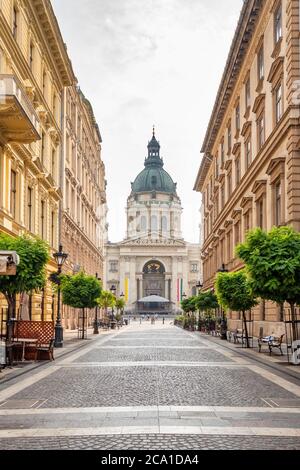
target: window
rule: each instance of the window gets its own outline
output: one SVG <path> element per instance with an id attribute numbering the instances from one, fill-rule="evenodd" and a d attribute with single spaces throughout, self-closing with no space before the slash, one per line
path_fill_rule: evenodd
<path id="1" fill-rule="evenodd" d="M 14 219 L 16 218 L 16 213 L 17 193 L 17 175 L 15 171 L 13 169 L 11 172 L 11 193 L 10 210 L 11 214 Z"/>
<path id="2" fill-rule="evenodd" d="M 232 143 L 232 137 L 231 122 L 230 122 L 227 130 L 228 144 L 228 153 L 231 153 Z"/>
<path id="3" fill-rule="evenodd" d="M 118 272 L 118 261 L 110 261 L 110 272 L 114 272 L 114 273 Z"/>
<path id="4" fill-rule="evenodd" d="M 230 172 L 227 177 L 228 191 L 228 197 L 230 197 L 232 193 L 232 173 Z"/>
<path id="5" fill-rule="evenodd" d="M 14 5 L 13 12 L 13 25 L 12 32 L 15 39 L 17 39 L 18 29 L 18 12 L 16 7 Z"/>
<path id="6" fill-rule="evenodd" d="M 247 111 L 250 106 L 251 97 L 250 82 L 250 78 L 249 76 L 245 85 L 245 100 L 246 109 Z"/>
<path id="7" fill-rule="evenodd" d="M 47 75 L 45 70 L 43 71 L 42 82 L 42 87 L 43 95 L 45 98 L 46 89 L 46 85 Z"/>
<path id="8" fill-rule="evenodd" d="M 162 229 L 165 233 L 168 229 L 168 221 L 166 216 L 163 216 L 162 219 Z"/>
<path id="9" fill-rule="evenodd" d="M 239 185 L 241 178 L 241 168 L 240 161 L 240 157 L 241 156 L 237 157 L 235 162 L 236 176 L 236 185 Z"/>
<path id="10" fill-rule="evenodd" d="M 265 142 L 265 120 L 264 113 L 258 118 L 257 123 L 258 141 L 258 149 L 259 151 L 264 144 Z"/>
<path id="11" fill-rule="evenodd" d="M 225 165 L 224 164 L 225 155 L 224 148 L 224 139 L 221 143 L 221 166 Z"/>
<path id="12" fill-rule="evenodd" d="M 223 209 L 225 204 L 225 196 L 224 185 L 222 185 L 221 190 L 221 209 Z"/>
<path id="13" fill-rule="evenodd" d="M 55 93 L 54 92 L 53 99 L 53 114 L 55 120 L 57 116 L 57 97 Z"/>
<path id="14" fill-rule="evenodd" d="M 282 37 L 282 7 L 281 2 L 280 4 L 277 8 L 274 15 L 274 34 L 275 44 L 277 44 Z"/>
<path id="15" fill-rule="evenodd" d="M 235 116 L 236 126 L 236 130 L 237 132 L 240 131 L 240 104 L 238 104 L 237 108 L 236 106 Z"/>
<path id="16" fill-rule="evenodd" d="M 235 225 L 235 245 L 238 245 L 240 243 L 241 239 L 240 232 L 242 231 L 240 230 L 241 226 L 240 221 L 238 221 Z"/>
<path id="17" fill-rule="evenodd" d="M 260 82 L 264 77 L 264 50 L 263 45 L 262 45 L 258 53 L 257 60 L 258 58 L 258 81 Z"/>
<path id="18" fill-rule="evenodd" d="M 198 271 L 198 264 L 196 263 L 192 263 L 191 266 L 191 272 L 193 273 L 197 273 Z"/>
<path id="19" fill-rule="evenodd" d="M 275 114 L 276 124 L 279 122 L 282 116 L 283 112 L 282 93 L 282 84 L 280 84 L 275 90 Z"/>
<path id="20" fill-rule="evenodd" d="M 29 62 L 29 63 L 31 71 L 33 71 L 34 57 L 34 46 L 32 42 L 30 44 Z"/>
<path id="21" fill-rule="evenodd" d="M 41 146 L 41 161 L 43 165 L 45 161 L 45 143 L 46 137 L 44 131 L 42 131 Z"/>
<path id="22" fill-rule="evenodd" d="M 51 237 L 50 244 L 53 248 L 55 244 L 55 213 L 53 210 L 51 213 Z"/>
<path id="23" fill-rule="evenodd" d="M 51 173 L 53 178 L 55 179 L 56 174 L 55 173 L 56 167 L 56 163 L 55 159 L 56 155 L 55 149 L 52 149 L 51 166 Z"/>
<path id="24" fill-rule="evenodd" d="M 27 192 L 27 211 L 28 229 L 30 231 L 32 231 L 32 216 L 33 210 L 32 212 L 33 194 L 33 189 L 30 187 L 28 187 Z"/>
<path id="25" fill-rule="evenodd" d="M 281 225 L 281 206 L 282 196 L 281 187 L 281 183 L 279 180 L 275 185 L 275 225 L 277 226 Z"/>
<path id="26" fill-rule="evenodd" d="M 157 217 L 155 216 L 151 216 L 151 230 L 153 231 L 157 231 L 158 229 L 157 221 Z"/>
<path id="27" fill-rule="evenodd" d="M 44 238 L 45 234 L 45 201 L 41 201 L 40 219 L 40 233 L 42 238 Z"/>
<path id="28" fill-rule="evenodd" d="M 245 230 L 247 233 L 250 229 L 250 215 L 248 211 L 245 215 Z"/>
<path id="29" fill-rule="evenodd" d="M 217 179 L 219 176 L 219 166 L 218 155 L 217 153 L 215 160 L 215 178 Z"/>
<path id="30" fill-rule="evenodd" d="M 257 203 L 257 224 L 259 228 L 263 229 L 264 227 L 264 201 L 262 197 Z"/>
<path id="31" fill-rule="evenodd" d="M 245 153 L 246 169 L 248 169 L 251 164 L 252 160 L 252 150 L 251 141 L 251 137 L 248 137 L 248 138 L 245 143 Z"/>

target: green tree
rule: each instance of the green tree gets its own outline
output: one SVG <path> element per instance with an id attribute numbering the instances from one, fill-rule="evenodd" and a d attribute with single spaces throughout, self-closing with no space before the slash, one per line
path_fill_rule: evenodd
<path id="1" fill-rule="evenodd" d="M 0 276 L 0 291 L 5 297 L 8 304 L 8 319 L 12 318 L 16 316 L 16 298 L 17 294 L 27 293 L 29 294 L 40 290 L 46 285 L 46 265 L 50 258 L 49 251 L 49 247 L 46 242 L 39 238 L 26 235 L 15 237 L 0 233 L 0 251 L 15 251 L 19 255 L 20 263 L 17 267 L 17 274 L 14 276 Z"/>
<path id="2" fill-rule="evenodd" d="M 119 298 L 117 299 L 116 300 L 115 305 L 118 313 L 121 312 L 123 314 L 126 303 L 124 299 L 120 298 Z"/>
<path id="3" fill-rule="evenodd" d="M 99 306 L 104 309 L 106 318 L 108 315 L 108 308 L 113 308 L 116 304 L 116 297 L 109 291 L 102 291 L 98 301 Z"/>
<path id="4" fill-rule="evenodd" d="M 203 311 L 207 313 L 211 313 L 214 309 L 215 310 L 219 308 L 218 300 L 215 294 L 211 291 L 206 291 L 208 292 L 201 292 L 196 298 L 195 304 L 197 309 L 200 311 Z"/>
<path id="5" fill-rule="evenodd" d="M 199 319 L 198 326 L 200 330 L 203 323 L 209 331 L 215 328 L 215 319 L 214 314 L 215 310 L 219 308 L 218 300 L 215 294 L 211 291 L 204 292 L 200 292 L 195 301 L 196 307 L 199 311 Z M 204 312 L 204 319 L 201 317 Z"/>
<path id="6" fill-rule="evenodd" d="M 82 339 L 84 339 L 85 315 L 85 308 L 91 309 L 94 308 L 98 305 L 98 300 L 102 293 L 101 283 L 93 276 L 86 275 L 83 271 L 73 276 L 67 275 L 63 275 L 60 277 L 61 281 L 60 287 L 62 294 L 63 303 L 74 308 L 78 308 L 83 310 L 83 320 Z"/>
<path id="7" fill-rule="evenodd" d="M 221 306 L 225 309 L 229 309 L 235 311 L 242 312 L 245 335 L 247 348 L 249 348 L 249 340 L 246 316 L 245 312 L 254 307 L 257 303 L 252 291 L 250 283 L 244 270 L 231 273 L 218 273 L 215 286 L 218 300 Z"/>
<path id="8" fill-rule="evenodd" d="M 293 341 L 297 336 L 295 320 L 295 306 L 300 304 L 300 233 L 296 231 L 291 227 L 283 226 L 285 227 L 274 227 L 271 231 L 267 232 L 260 229 L 251 230 L 248 234 L 245 243 L 238 246 L 236 251 L 238 256 L 245 262 L 247 270 L 249 274 L 252 288 L 256 296 L 266 300 L 270 300 L 282 304 L 285 302 L 289 303 L 291 310 L 293 334 Z"/>

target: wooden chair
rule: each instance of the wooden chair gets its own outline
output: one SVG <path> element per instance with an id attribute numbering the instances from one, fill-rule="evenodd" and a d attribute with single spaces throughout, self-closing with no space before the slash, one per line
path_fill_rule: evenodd
<path id="1" fill-rule="evenodd" d="M 51 339 L 48 346 L 39 346 L 37 349 L 37 360 L 44 360 L 45 356 L 47 360 L 54 360 L 54 353 L 53 355 L 54 347 L 54 342 L 55 342 L 54 338 L 52 339 Z"/>

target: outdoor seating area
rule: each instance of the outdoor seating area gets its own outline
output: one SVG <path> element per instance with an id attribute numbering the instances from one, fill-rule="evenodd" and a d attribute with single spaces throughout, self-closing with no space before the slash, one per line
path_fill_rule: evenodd
<path id="1" fill-rule="evenodd" d="M 31 360 L 35 361 L 42 360 L 54 360 L 54 356 L 53 352 L 54 346 L 54 326 L 53 322 L 33 321 L 17 321 L 14 325 L 11 343 L 10 345 L 12 349 L 13 361 L 19 362 L 23 362 L 27 360 Z"/>

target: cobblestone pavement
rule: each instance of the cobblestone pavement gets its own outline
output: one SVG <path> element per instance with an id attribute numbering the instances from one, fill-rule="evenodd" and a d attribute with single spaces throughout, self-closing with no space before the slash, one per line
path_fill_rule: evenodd
<path id="1" fill-rule="evenodd" d="M 145 323 L 141 325 L 137 322 L 124 329 L 99 338 L 79 350 L 20 377 L 17 381 L 0 386 L 0 449 L 140 449 L 144 450 L 251 449 L 300 449 L 300 386 L 285 373 L 280 374 L 275 370 L 261 365 L 253 360 L 242 357 L 237 350 L 232 351 L 222 347 L 222 343 L 211 343 L 203 336 L 182 331 L 171 325 Z"/>

